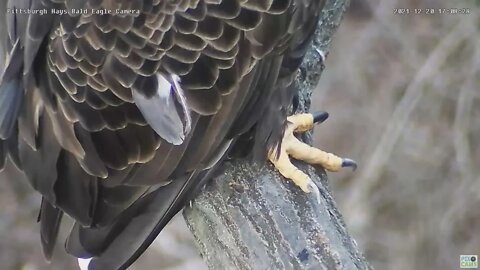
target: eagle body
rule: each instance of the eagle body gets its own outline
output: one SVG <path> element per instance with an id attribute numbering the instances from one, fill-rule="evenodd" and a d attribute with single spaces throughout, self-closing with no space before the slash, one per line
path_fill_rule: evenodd
<path id="1" fill-rule="evenodd" d="M 63 213 L 76 220 L 66 244 L 66 251 L 79 258 L 93 258 L 89 267 L 93 269 L 125 269 L 138 258 L 168 222 L 194 195 L 232 149 L 239 148 L 256 156 L 265 156 L 269 148 L 278 144 L 286 124 L 286 114 L 295 92 L 290 87 L 312 37 L 324 0 L 7 0 L 0 8 L 5 22 L 0 25 L 1 45 L 0 60 L 6 62 L 0 83 L 0 168 L 8 157 L 22 170 L 33 187 L 43 197 L 40 215 L 42 244 L 47 258 L 51 256 Z M 46 10 L 46 14 L 18 12 L 19 10 Z"/>

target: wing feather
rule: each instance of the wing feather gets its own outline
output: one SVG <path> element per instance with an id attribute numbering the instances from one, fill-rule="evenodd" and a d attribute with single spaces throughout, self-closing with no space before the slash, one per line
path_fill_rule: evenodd
<path id="1" fill-rule="evenodd" d="M 36 16 L 7 16 L 8 39 L 6 45 L 11 59 L 0 85 L 0 166 L 8 154 L 21 166 L 33 187 L 44 196 L 41 215 L 42 241 L 46 256 L 51 256 L 62 213 L 68 214 L 77 221 L 67 242 L 67 251 L 79 257 L 95 257 L 91 263 L 92 269 L 109 269 L 126 268 L 144 251 L 170 219 L 189 200 L 232 147 L 260 155 L 278 141 L 285 125 L 286 112 L 294 94 L 290 86 L 311 38 L 323 0 L 193 0 L 157 1 L 46 0 L 34 2 L 26 0 L 8 0 L 7 6 L 74 8 L 140 9 L 140 13 L 132 16 L 119 15 L 67 14 L 40 19 Z"/>
<path id="2" fill-rule="evenodd" d="M 22 50 L 18 39 L 11 52 L 5 69 L 0 79 L 0 139 L 7 139 L 12 134 L 23 98 L 23 82 L 21 74 L 22 64 L 22 56 L 21 58 Z"/>

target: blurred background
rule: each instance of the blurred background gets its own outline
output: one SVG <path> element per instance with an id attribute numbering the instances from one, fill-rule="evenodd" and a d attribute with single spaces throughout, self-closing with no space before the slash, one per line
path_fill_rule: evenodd
<path id="1" fill-rule="evenodd" d="M 480 254 L 480 29 L 479 10 L 474 1 L 427 0 L 421 1 L 386 0 L 382 1 L 352 1 L 347 18 L 343 21 L 333 43 L 319 87 L 315 93 L 313 107 L 331 112 L 331 118 L 315 130 L 316 145 L 341 155 L 351 157 L 359 162 L 359 168 L 354 174 L 348 171 L 329 175 L 330 184 L 349 229 L 371 263 L 377 269 L 458 269 L 460 254 Z M 470 14 L 438 14 L 438 8 L 470 8 Z M 395 14 L 395 9 L 407 9 L 411 12 L 405 15 Z M 434 7 L 436 14 L 427 15 L 424 10 Z M 414 8 L 423 10 L 423 14 L 415 14 Z"/>
<path id="2" fill-rule="evenodd" d="M 313 110 L 325 110 L 331 113 L 330 120 L 317 127 L 315 133 L 315 145 L 324 149 L 359 161 L 359 169 L 354 173 L 346 171 L 329 175 L 332 190 L 349 229 L 372 265 L 377 269 L 458 269 L 460 254 L 480 254 L 480 12 L 477 0 L 452 1 L 448 0 L 352 0 L 351 6 L 335 37 L 320 84 L 313 98 Z M 19 181 L 15 171 L 5 171 L 11 176 L 0 184 L 0 270 L 75 269 L 76 262 L 65 255 L 60 245 L 56 252 L 53 265 L 46 264 L 42 257 L 36 220 L 40 200 L 24 181 Z M 201 270 L 206 268 L 199 256 L 181 216 L 177 216 L 133 269 Z M 452 9 L 469 9 L 469 14 L 439 14 L 439 8 Z M 399 14 L 400 9 L 409 9 L 409 14 Z M 434 8 L 435 14 L 426 14 L 429 8 Z M 421 14 L 415 14 L 415 9 L 422 10 Z"/>

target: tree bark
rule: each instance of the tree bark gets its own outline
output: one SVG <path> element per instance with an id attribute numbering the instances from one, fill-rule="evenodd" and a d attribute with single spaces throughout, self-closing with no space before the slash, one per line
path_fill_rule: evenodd
<path id="1" fill-rule="evenodd" d="M 184 211 L 184 216 L 191 231 L 202 256 L 210 269 L 352 269 L 372 269 L 359 251 L 355 241 L 350 236 L 328 188 L 327 177 L 324 171 L 297 162 L 298 167 L 306 172 L 317 185 L 320 192 L 320 201 L 312 194 L 307 194 L 281 176 L 270 164 L 262 166 L 243 160 L 228 161 L 222 168 L 223 173 L 212 180 Z M 327 0 L 318 25 L 312 47 L 306 55 L 295 84 L 300 93 L 298 112 L 307 111 L 310 105 L 310 98 L 324 68 L 324 57 L 327 53 L 334 33 L 339 25 L 348 4 L 349 0 Z M 310 142 L 308 133 L 303 139 Z"/>

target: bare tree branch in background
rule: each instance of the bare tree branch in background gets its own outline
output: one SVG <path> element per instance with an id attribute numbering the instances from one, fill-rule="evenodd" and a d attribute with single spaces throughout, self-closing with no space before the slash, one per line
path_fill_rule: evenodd
<path id="1" fill-rule="evenodd" d="M 327 177 L 323 170 L 317 172 L 311 167 L 300 164 L 300 168 L 306 171 L 319 188 L 320 194 L 320 201 L 312 194 L 306 194 L 282 177 L 270 166 L 260 166 L 242 161 L 237 160 L 226 163 L 223 173 L 212 181 L 184 212 L 185 219 L 195 238 L 200 251 L 210 269 L 372 269 L 359 251 L 356 243 L 347 232 L 345 225 L 328 188 Z M 307 111 L 310 106 L 310 98 L 324 68 L 323 58 L 328 51 L 333 35 L 338 27 L 349 2 L 348 0 L 328 0 L 319 22 L 312 47 L 307 54 L 296 81 L 296 86 L 300 91 L 298 112 Z"/>

